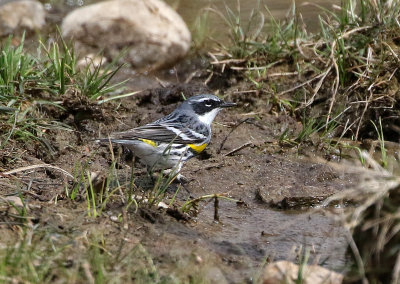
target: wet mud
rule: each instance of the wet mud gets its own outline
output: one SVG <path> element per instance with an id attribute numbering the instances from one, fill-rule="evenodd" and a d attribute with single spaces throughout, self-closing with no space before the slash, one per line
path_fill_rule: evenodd
<path id="1" fill-rule="evenodd" d="M 70 256 L 61 267 L 67 270 L 78 262 L 82 243 L 100 234 L 110 256 L 141 246 L 165 283 L 255 283 L 265 263 L 286 259 L 299 264 L 304 254 L 311 254 L 308 262 L 342 273 L 349 267 L 347 230 L 337 220 L 346 210 L 347 204 L 325 205 L 324 201 L 329 197 L 351 187 L 358 182 L 357 177 L 338 166 L 333 168 L 329 161 L 339 162 L 345 157 L 358 160 L 358 153 L 348 155 L 351 148 L 327 150 L 314 135 L 305 143 L 285 143 L 282 138 L 288 132 L 293 138 L 303 129 L 296 114 L 280 108 L 257 91 L 247 92 L 254 88 L 228 67 L 223 73 L 212 67 L 207 59 L 195 56 L 186 59 L 173 68 L 155 73 L 136 71 L 124 66 L 112 81 L 117 82 L 128 79 L 126 92 L 141 91 L 130 97 L 100 105 L 74 93 L 66 93 L 60 99 L 64 110 L 48 105 L 41 106 L 39 110 L 47 120 L 61 122 L 66 128 L 44 129 L 40 140 L 32 140 L 28 143 L 12 139 L 0 152 L 0 247 L 14 246 L 28 228 L 44 234 L 58 247 L 69 247 Z M 237 108 L 222 111 L 213 123 L 213 139 L 202 154 L 186 163 L 182 171 L 187 182 L 168 186 L 163 204 L 149 206 L 147 198 L 154 186 L 155 179 L 150 178 L 143 166 L 124 148 L 97 145 L 95 139 L 116 131 L 122 131 L 151 122 L 173 111 L 182 100 L 182 96 L 188 97 L 203 93 L 214 93 L 238 104 Z M 98 217 L 89 216 L 87 185 L 80 182 L 80 175 L 97 176 L 93 181 L 96 196 L 101 196 L 103 182 L 107 181 L 114 162 L 118 180 L 111 179 L 111 188 L 121 184 L 121 189 L 112 193 Z M 355 146 L 368 150 L 372 157 L 381 155 L 378 140 L 365 139 Z M 55 6 L 49 20 L 57 23 L 63 14 L 73 9 L 73 5 L 67 9 Z M 295 83 L 286 78 L 274 82 L 281 91 Z M 284 18 L 282 3 L 275 1 L 278 7 L 273 14 L 280 18 Z M 397 153 L 398 143 L 385 142 L 390 152 Z M 138 205 L 128 205 L 129 190 L 137 200 Z M 283 63 L 276 71 L 290 71 L 290 67 Z M 38 94 L 37 99 L 50 100 L 49 94 Z M 70 198 L 73 188 L 79 188 L 74 201 Z M 183 206 L 194 200 L 188 211 L 183 210 Z M 188 8 L 184 2 L 177 10 L 181 12 Z M 194 22 L 193 14 L 185 17 L 188 22 Z M 224 3 L 216 1 L 218 9 L 225 8 Z M 18 209 L 23 207 L 26 211 L 23 219 Z M 330 6 L 337 1 L 329 1 L 320 4 Z M 306 22 L 311 24 L 317 17 L 309 17 Z M 244 17 L 251 12 L 244 8 Z M 319 113 L 318 104 L 312 111 Z M 311 6 L 300 6 L 305 10 Z"/>
<path id="2" fill-rule="evenodd" d="M 125 202 L 117 194 L 109 200 L 100 217 L 88 218 L 86 197 L 83 193 L 73 201 L 66 196 L 66 191 L 71 190 L 74 185 L 70 178 L 59 170 L 46 167 L 19 171 L 1 180 L 0 191 L 1 196 L 22 195 L 36 225 L 68 240 L 89 232 L 101 232 L 107 240 L 110 250 L 117 249 L 117 243 L 140 244 L 148 250 L 161 274 L 168 275 L 173 271 L 183 279 L 190 279 L 195 273 L 212 283 L 239 283 L 253 280 L 265 262 L 284 259 L 296 262 L 305 250 L 310 251 L 311 262 L 341 272 L 346 264 L 345 252 L 347 245 L 344 229 L 332 218 L 344 209 L 320 207 L 321 201 L 351 185 L 354 180 L 345 173 L 330 168 L 326 161 L 315 158 L 323 155 L 314 149 L 301 152 L 295 147 L 285 147 L 280 144 L 279 136 L 287 127 L 298 132 L 299 124 L 289 116 L 268 113 L 264 104 L 250 105 L 228 95 L 225 100 L 236 100 L 240 105 L 237 109 L 221 112 L 213 125 L 213 139 L 202 155 L 187 162 L 182 172 L 188 182 L 182 185 L 172 184 L 167 192 L 167 196 L 172 197 L 179 186 L 179 191 L 173 204 L 169 209 L 141 206 L 136 213 L 132 210 L 125 211 L 123 220 L 116 221 L 116 216 L 121 214 Z M 46 136 L 47 146 L 37 142 L 20 147 L 17 141 L 1 152 L 1 166 L 4 171 L 48 163 L 72 174 L 85 165 L 89 171 L 100 176 L 106 176 L 112 161 L 111 149 L 95 144 L 94 139 L 114 131 L 125 130 L 154 120 L 172 111 L 181 100 L 182 92 L 187 96 L 211 91 L 200 83 L 182 84 L 175 82 L 165 86 L 150 88 L 120 104 L 110 103 L 100 108 L 87 102 L 80 104 L 88 116 L 83 116 L 78 112 L 70 112 L 68 116 L 54 116 L 73 127 L 69 131 L 53 130 Z M 122 149 L 115 148 L 115 154 L 120 153 L 117 168 L 121 182 L 128 181 L 131 174 L 132 157 Z M 140 190 L 136 195 L 143 195 L 154 185 L 139 162 L 134 163 L 135 184 Z M 222 199 L 208 198 L 198 202 L 196 208 L 184 213 L 180 207 L 190 200 L 216 194 L 241 202 Z M 0 229 L 4 240 L 11 242 L 14 237 L 12 226 L 1 225 Z M 6 225 L 15 221 L 6 209 L 0 217 Z M 76 105 L 76 98 L 72 99 L 65 95 L 64 99 L 66 107 Z"/>

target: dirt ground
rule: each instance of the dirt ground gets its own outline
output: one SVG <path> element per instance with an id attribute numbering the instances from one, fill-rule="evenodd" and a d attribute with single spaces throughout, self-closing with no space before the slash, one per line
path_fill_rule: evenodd
<path id="1" fill-rule="evenodd" d="M 308 249 L 311 254 L 311 262 L 342 272 L 346 262 L 345 252 L 347 245 L 344 230 L 331 216 L 341 213 L 342 208 L 321 208 L 320 203 L 328 196 L 344 189 L 354 182 L 353 178 L 344 172 L 337 172 L 327 165 L 325 153 L 318 150 L 317 146 L 285 147 L 280 144 L 279 137 L 287 127 L 296 133 L 302 126 L 289 116 L 270 113 L 260 97 L 254 104 L 245 98 L 231 96 L 226 87 L 226 100 L 235 100 L 239 105 L 236 109 L 224 110 L 214 122 L 212 142 L 201 156 L 186 163 L 182 173 L 189 181 L 181 186 L 173 205 L 168 209 L 141 205 L 136 214 L 133 210 L 124 211 L 126 204 L 123 193 L 111 197 L 99 218 L 88 217 L 85 193 L 73 200 L 66 196 L 66 191 L 71 191 L 74 185 L 72 179 L 58 169 L 46 167 L 21 169 L 27 167 L 45 163 L 60 168 L 73 175 L 81 167 L 86 167 L 89 172 L 102 176 L 106 176 L 113 159 L 109 148 L 97 145 L 94 139 L 115 131 L 124 130 L 150 122 L 172 111 L 181 100 L 182 92 L 187 96 L 211 91 L 197 80 L 188 84 L 170 83 L 163 87 L 152 76 L 138 77 L 129 83 L 130 90 L 147 89 L 141 93 L 118 103 L 110 103 L 101 107 L 84 99 L 65 95 L 63 105 L 69 111 L 68 116 L 50 108 L 42 108 L 43 112 L 70 126 L 70 130 L 49 130 L 46 134 L 47 143 L 34 142 L 23 145 L 19 142 L 10 143 L 0 154 L 0 166 L 3 173 L 17 168 L 13 175 L 2 175 L 0 182 L 0 195 L 4 197 L 21 195 L 28 206 L 31 219 L 37 227 L 53 232 L 60 236 L 59 242 L 68 242 L 86 234 L 102 234 L 111 253 L 118 250 L 119 246 L 130 247 L 140 244 L 150 255 L 160 275 L 178 275 L 181 280 L 188 281 L 199 275 L 208 283 L 234 283 L 251 282 L 259 272 L 264 262 L 283 259 L 298 261 L 301 250 Z M 3 243 L 11 243 L 20 232 L 12 224 L 9 212 L 3 208 L 0 217 L 0 231 Z M 212 194 L 221 194 L 241 202 L 219 199 L 218 204 L 211 198 L 199 202 L 196 209 L 187 214 L 178 210 L 186 201 Z M 134 168 L 136 185 L 139 191 L 136 195 L 146 195 L 146 190 L 151 190 L 152 182 L 137 162 Z M 128 179 L 131 173 L 131 156 L 123 151 L 117 169 L 121 182 Z M 167 197 L 171 198 L 179 186 L 173 183 L 167 191 Z M 122 214 L 123 218 L 115 218 Z"/>

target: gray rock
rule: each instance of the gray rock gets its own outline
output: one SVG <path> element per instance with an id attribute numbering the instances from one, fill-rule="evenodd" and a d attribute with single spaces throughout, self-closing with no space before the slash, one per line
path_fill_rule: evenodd
<path id="1" fill-rule="evenodd" d="M 74 38 L 76 46 L 79 52 L 89 53 L 104 50 L 106 56 L 115 58 L 122 50 L 127 49 L 126 59 L 135 67 L 140 68 L 146 67 L 157 68 L 172 64 L 185 55 L 190 48 L 191 36 L 189 30 L 179 15 L 162 1 L 156 0 L 112 0 L 89 5 L 75 10 L 66 16 L 62 24 L 62 35 L 67 38 Z"/>
<path id="2" fill-rule="evenodd" d="M 31 0 L 25 0 L 19 1 L 9 2 L 5 4 L 0 6 L 0 36 L 3 36 L 14 33 L 18 30 L 23 29 L 31 30 L 40 29 L 44 26 L 45 22 L 45 11 L 44 7 L 40 2 Z"/>

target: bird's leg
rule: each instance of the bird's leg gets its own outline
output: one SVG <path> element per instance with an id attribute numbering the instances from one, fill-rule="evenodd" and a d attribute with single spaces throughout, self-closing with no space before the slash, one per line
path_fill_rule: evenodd
<path id="1" fill-rule="evenodd" d="M 188 183 L 193 180 L 191 179 L 190 179 L 181 174 L 178 174 L 176 178 L 176 179 L 179 183 L 184 184 Z"/>
<path id="2" fill-rule="evenodd" d="M 148 165 L 146 165 L 146 169 L 147 173 L 150 178 L 152 183 L 155 184 L 156 180 L 154 176 L 153 167 L 151 167 Z"/>
<path id="3" fill-rule="evenodd" d="M 176 176 L 175 180 L 180 183 L 183 184 L 189 183 L 192 179 L 190 179 L 181 174 L 180 175 L 181 168 L 182 170 L 183 163 L 181 162 L 177 164 L 177 165 L 174 169 L 170 169 L 173 170 L 175 172 Z"/>
<path id="4" fill-rule="evenodd" d="M 175 180 L 176 179 L 178 179 L 179 175 L 180 177 L 179 171 L 176 170 L 176 168 L 171 168 L 173 169 L 167 169 L 163 170 L 163 174 L 166 176 L 174 177 L 176 176 Z"/>

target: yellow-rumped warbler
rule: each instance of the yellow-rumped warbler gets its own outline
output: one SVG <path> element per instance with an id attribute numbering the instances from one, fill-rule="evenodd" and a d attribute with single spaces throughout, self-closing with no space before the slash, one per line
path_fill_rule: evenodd
<path id="1" fill-rule="evenodd" d="M 173 169 L 174 173 L 179 173 L 180 169 L 187 160 L 202 152 L 211 140 L 211 124 L 218 112 L 224 108 L 235 106 L 236 104 L 223 101 L 215 95 L 203 94 L 190 97 L 171 113 L 168 115 L 151 123 L 127 131 L 111 134 L 109 138 L 103 138 L 96 141 L 101 142 L 110 142 L 124 145 L 130 149 L 136 157 L 150 169 Z"/>

